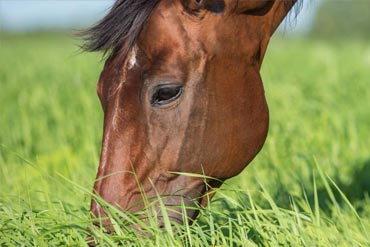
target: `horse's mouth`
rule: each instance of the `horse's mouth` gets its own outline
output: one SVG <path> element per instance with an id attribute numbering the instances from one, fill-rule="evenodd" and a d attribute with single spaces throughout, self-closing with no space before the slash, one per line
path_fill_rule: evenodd
<path id="1" fill-rule="evenodd" d="M 206 196 L 203 196 L 193 199 L 187 196 L 181 195 L 176 195 L 163 198 L 161 203 L 157 202 L 150 207 L 142 211 L 136 212 L 133 215 L 130 209 L 126 212 L 128 217 L 132 217 L 133 220 L 129 220 L 122 218 L 120 224 L 125 224 L 125 222 L 134 222 L 139 220 L 149 226 L 156 226 L 156 225 L 160 228 L 165 228 L 166 224 L 175 225 L 183 225 L 186 221 L 191 224 L 198 215 L 201 209 L 201 205 L 203 202 Z M 104 228 L 109 233 L 114 232 L 114 228 L 110 218 L 106 213 L 104 208 L 101 207 L 102 210 L 99 217 L 95 218 L 92 224 L 96 227 L 100 228 Z M 141 230 L 134 223 L 130 223 L 130 225 L 125 225 L 125 229 L 127 227 L 132 228 L 136 230 Z"/>

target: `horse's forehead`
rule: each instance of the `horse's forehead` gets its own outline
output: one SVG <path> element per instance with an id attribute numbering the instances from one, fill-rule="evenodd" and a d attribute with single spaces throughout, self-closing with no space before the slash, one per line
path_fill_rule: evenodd
<path id="1" fill-rule="evenodd" d="M 190 40 L 188 29 L 185 22 L 187 20 L 184 17 L 182 12 L 183 10 L 181 6 L 178 1 L 161 1 L 148 20 L 142 31 L 140 36 L 139 41 L 143 47 L 151 50 L 166 49 L 164 50 L 183 48 Z"/>
<path id="2" fill-rule="evenodd" d="M 209 55 L 216 53 L 219 54 L 222 48 L 231 44 L 236 47 L 243 43 L 243 47 L 248 46 L 252 37 L 256 35 L 245 29 L 253 29 L 254 25 L 253 20 L 248 20 L 249 25 L 245 25 L 245 19 L 235 15 L 228 15 L 224 13 L 219 14 L 210 12 L 205 12 L 199 15 L 189 13 L 185 10 L 180 1 L 166 0 L 160 2 L 148 20 L 139 37 L 140 46 L 147 50 L 148 54 L 154 53 L 159 50 L 171 53 L 183 54 L 185 57 L 187 54 L 196 53 L 201 49 L 206 49 Z M 246 32 L 248 36 L 244 41 L 248 42 L 242 42 Z"/>

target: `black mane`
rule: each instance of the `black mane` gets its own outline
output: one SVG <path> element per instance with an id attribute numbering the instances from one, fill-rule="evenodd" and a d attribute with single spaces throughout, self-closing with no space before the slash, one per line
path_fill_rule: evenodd
<path id="1" fill-rule="evenodd" d="M 112 7 L 107 15 L 99 22 L 87 30 L 82 32 L 82 36 L 85 41 L 81 48 L 86 51 L 102 51 L 105 53 L 109 53 L 113 51 L 120 50 L 125 57 L 134 44 L 144 24 L 154 8 L 160 0 L 117 0 Z"/>
<path id="2" fill-rule="evenodd" d="M 125 57 L 134 44 L 143 26 L 153 10 L 160 0 L 117 0 L 112 7 L 107 15 L 100 21 L 90 28 L 82 32 L 81 35 L 85 42 L 82 46 L 82 49 L 86 51 L 102 51 L 106 54 L 109 53 L 113 54 L 119 51 L 119 53 Z M 303 0 L 298 0 L 295 6 L 295 11 L 291 11 L 297 16 L 302 6 Z M 288 9 L 292 0 L 280 0 L 285 1 Z"/>

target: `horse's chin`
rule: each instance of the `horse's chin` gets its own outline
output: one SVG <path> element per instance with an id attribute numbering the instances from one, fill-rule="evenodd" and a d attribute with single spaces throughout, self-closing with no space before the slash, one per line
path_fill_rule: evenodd
<path id="1" fill-rule="evenodd" d="M 144 210 L 143 208 L 143 204 L 141 204 L 140 209 L 133 210 L 131 209 L 126 212 L 129 216 L 132 213 L 139 215 L 138 220 L 145 225 L 154 227 L 158 226 L 160 228 L 165 228 L 168 222 L 171 226 L 182 225 L 187 221 L 190 225 L 199 214 L 201 207 L 201 205 L 205 199 L 205 196 L 197 196 L 196 198 L 192 197 L 197 191 L 204 191 L 204 184 L 201 188 L 197 188 L 188 195 L 181 195 L 167 196 L 159 199 L 147 200 L 152 206 Z M 115 230 L 111 221 L 105 212 L 103 207 L 97 206 L 101 208 L 100 216 L 95 219 L 93 225 L 97 227 L 103 227 L 107 233 L 113 233 Z M 138 232 L 145 232 L 144 228 L 133 224 L 129 226 L 125 225 L 125 226 Z M 128 219 L 121 219 L 123 225 Z"/>

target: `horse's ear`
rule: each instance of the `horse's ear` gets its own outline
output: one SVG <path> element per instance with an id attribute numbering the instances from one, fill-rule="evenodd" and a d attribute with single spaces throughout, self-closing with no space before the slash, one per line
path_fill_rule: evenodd
<path id="1" fill-rule="evenodd" d="M 184 7 L 187 11 L 199 11 L 203 6 L 203 1 L 201 0 L 181 0 L 182 3 Z"/>
<path id="2" fill-rule="evenodd" d="M 245 14 L 249 15 L 262 17 L 263 21 L 265 22 L 268 29 L 267 31 L 271 36 L 288 13 L 292 7 L 298 0 L 238 0 L 236 8 L 236 12 L 239 14 Z"/>
<path id="3" fill-rule="evenodd" d="M 239 14 L 245 14 L 255 16 L 260 16 L 267 25 L 267 27 L 270 29 L 266 31 L 271 35 L 272 35 L 288 13 L 293 6 L 298 0 L 237 0 L 236 12 Z"/>
<path id="4" fill-rule="evenodd" d="M 289 12 L 297 1 L 298 0 L 275 0 L 275 1 L 268 14 L 268 16 L 270 19 L 270 35 L 272 35 Z"/>
<path id="5" fill-rule="evenodd" d="M 207 10 L 211 11 L 215 13 L 221 13 L 225 11 L 230 12 L 238 14 L 244 14 L 254 16 L 256 16 L 265 23 L 263 26 L 268 28 L 267 33 L 272 35 L 276 29 L 290 10 L 297 0 L 180 0 L 186 10 L 191 13 L 196 13 L 202 10 Z"/>
<path id="6" fill-rule="evenodd" d="M 199 12 L 199 11 L 204 9 L 217 13 L 222 13 L 226 7 L 225 2 L 224 0 L 181 0 L 182 3 L 186 10 L 193 13 Z"/>
<path id="7" fill-rule="evenodd" d="M 236 9 L 235 9 L 237 13 L 254 14 L 261 14 L 270 10 L 275 0 L 238 0 L 237 3 Z"/>

